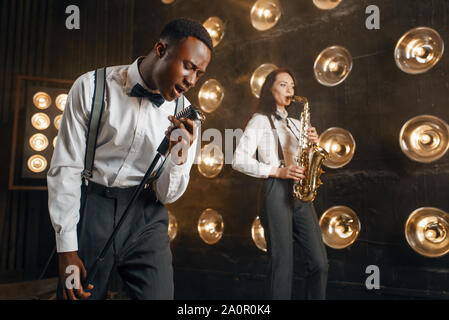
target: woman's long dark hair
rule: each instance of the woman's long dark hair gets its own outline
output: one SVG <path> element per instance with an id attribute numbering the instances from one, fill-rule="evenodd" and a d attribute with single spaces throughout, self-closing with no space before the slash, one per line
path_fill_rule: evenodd
<path id="1" fill-rule="evenodd" d="M 259 102 L 256 108 L 255 113 L 267 114 L 274 114 L 277 108 L 275 100 L 272 93 L 272 88 L 278 74 L 283 73 L 288 73 L 292 78 L 296 89 L 296 81 L 294 76 L 292 72 L 286 68 L 280 68 L 273 71 L 267 76 L 265 81 L 262 87 Z"/>

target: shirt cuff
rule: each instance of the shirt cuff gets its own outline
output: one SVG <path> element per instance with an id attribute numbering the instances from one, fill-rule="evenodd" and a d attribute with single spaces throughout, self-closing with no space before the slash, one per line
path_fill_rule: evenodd
<path id="1" fill-rule="evenodd" d="M 77 234 L 76 230 L 75 232 L 69 232 L 59 233 L 61 234 L 56 233 L 56 246 L 57 252 L 63 252 L 78 251 Z"/>
<path id="2" fill-rule="evenodd" d="M 274 176 L 278 168 L 279 167 L 271 167 L 270 171 L 268 176 Z"/>
<path id="3" fill-rule="evenodd" d="M 190 172 L 191 165 L 189 163 L 188 158 L 183 164 L 179 165 L 177 164 L 172 160 L 171 155 L 170 155 L 167 160 L 167 165 L 166 169 L 168 169 L 170 173 L 178 174 L 182 174 L 186 172 Z"/>
<path id="4" fill-rule="evenodd" d="M 276 168 L 277 167 L 273 167 L 269 165 L 261 164 L 259 167 L 259 173 L 262 177 L 263 178 L 268 178 L 270 173 L 271 173 L 273 169 L 274 171 Z"/>

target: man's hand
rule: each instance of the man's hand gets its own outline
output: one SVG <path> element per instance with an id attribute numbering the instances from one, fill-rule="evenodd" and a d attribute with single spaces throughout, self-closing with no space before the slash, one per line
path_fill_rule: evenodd
<path id="1" fill-rule="evenodd" d="M 309 127 L 307 131 L 309 141 L 310 141 L 315 144 L 318 144 L 319 136 L 317 132 L 315 127 Z"/>
<path id="2" fill-rule="evenodd" d="M 72 252 L 68 252 L 58 253 L 59 270 L 59 274 L 61 281 L 63 289 L 63 296 L 64 300 L 73 300 L 86 299 L 92 294 L 88 292 L 85 292 L 81 283 L 80 274 L 82 279 L 86 281 L 87 273 L 83 263 L 79 257 L 76 250 Z M 89 284 L 87 288 L 89 290 L 93 289 L 93 285 Z"/>
<path id="3" fill-rule="evenodd" d="M 292 165 L 284 167 L 280 168 L 277 168 L 275 173 L 274 176 L 276 178 L 287 179 L 300 180 L 305 178 L 304 172 L 305 170 L 303 167 Z"/>
<path id="4" fill-rule="evenodd" d="M 172 154 L 172 159 L 176 164 L 180 165 L 184 163 L 187 159 L 188 151 L 190 147 L 193 143 L 196 136 L 196 124 L 193 120 L 189 119 L 182 118 L 178 120 L 175 116 L 169 116 L 168 119 L 173 123 L 173 128 L 169 128 L 164 134 L 170 139 L 169 149 Z"/>

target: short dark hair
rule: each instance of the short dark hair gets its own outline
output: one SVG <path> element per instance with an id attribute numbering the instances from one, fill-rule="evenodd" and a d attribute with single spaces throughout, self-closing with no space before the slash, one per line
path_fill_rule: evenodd
<path id="1" fill-rule="evenodd" d="M 160 39 L 169 39 L 178 42 L 182 39 L 191 36 L 196 38 L 200 40 L 213 52 L 213 45 L 212 40 L 208 32 L 201 23 L 194 20 L 183 18 L 178 18 L 166 24 L 162 31 L 160 35 Z"/>

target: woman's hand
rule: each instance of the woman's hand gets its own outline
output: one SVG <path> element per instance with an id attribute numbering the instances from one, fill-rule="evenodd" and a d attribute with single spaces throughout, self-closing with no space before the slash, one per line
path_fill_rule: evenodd
<path id="1" fill-rule="evenodd" d="M 281 168 L 277 168 L 273 176 L 276 178 L 286 179 L 299 180 L 300 180 L 305 178 L 304 171 L 305 171 L 303 167 L 292 165 L 284 167 Z"/>
<path id="2" fill-rule="evenodd" d="M 317 132 L 315 127 L 309 127 L 307 131 L 309 141 L 310 141 L 315 144 L 318 144 L 319 136 Z"/>

